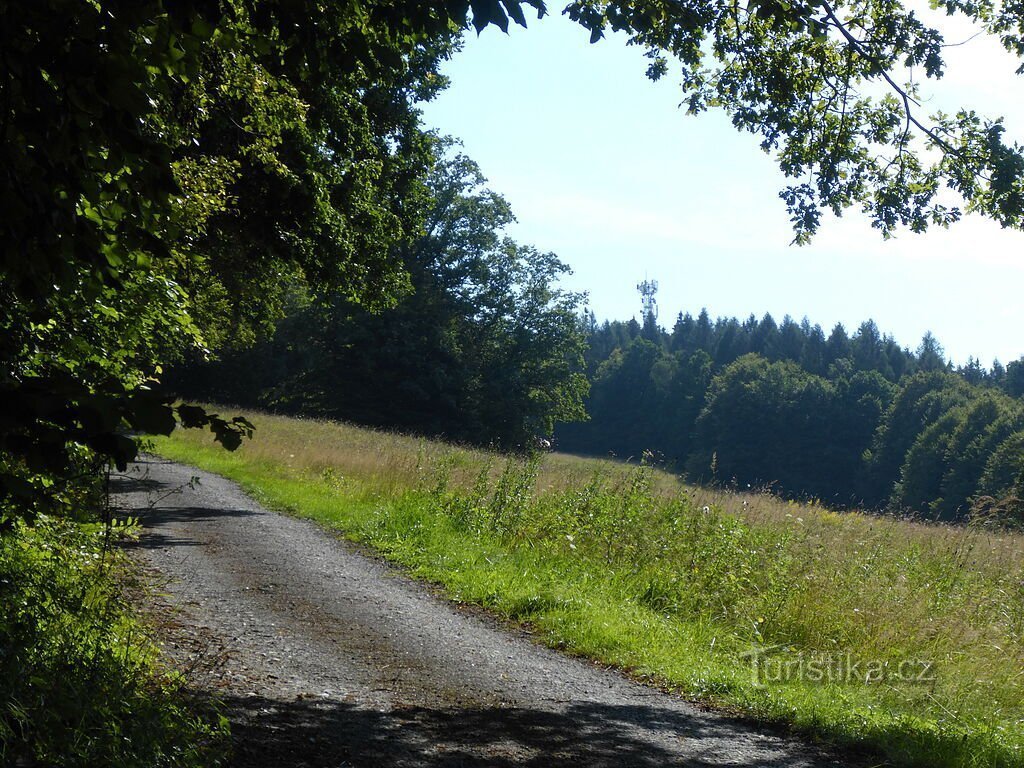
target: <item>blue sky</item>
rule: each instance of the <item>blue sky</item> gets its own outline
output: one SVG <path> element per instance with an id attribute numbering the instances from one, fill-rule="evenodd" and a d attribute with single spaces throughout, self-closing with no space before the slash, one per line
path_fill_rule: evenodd
<path id="1" fill-rule="evenodd" d="M 646 79 L 643 53 L 615 36 L 591 46 L 585 31 L 555 14 L 505 35 L 495 28 L 467 36 L 465 48 L 445 67 L 453 86 L 423 110 L 426 124 L 462 140 L 465 152 L 480 164 L 491 188 L 507 197 L 519 220 L 510 232 L 516 239 L 556 253 L 575 270 L 565 286 L 589 292 L 589 304 L 601 320 L 640 316 L 636 284 L 646 277 L 659 280 L 660 321 L 670 328 L 677 313 L 707 307 L 712 316 L 805 316 L 827 329 L 841 321 L 850 331 L 870 317 L 905 346 L 916 347 L 925 331 L 932 330 L 956 363 L 973 354 L 987 366 L 996 357 L 1004 363 L 1024 355 L 1024 233 L 1004 230 L 978 216 L 923 236 L 906 233 L 885 242 L 857 211 L 826 221 L 811 246 L 789 246 L 793 234 L 778 192 L 786 181 L 752 136 L 738 133 L 720 112 L 691 117 L 678 107 L 682 94 L 673 75 L 655 84 Z M 948 73 L 925 105 L 950 109 L 968 103 L 984 115 L 1005 116 L 1012 136 L 1024 137 L 1024 78 L 1013 75 L 1017 62 L 986 39 L 947 49 Z M 947 42 L 967 39 L 974 31 L 962 27 L 947 29 Z"/>

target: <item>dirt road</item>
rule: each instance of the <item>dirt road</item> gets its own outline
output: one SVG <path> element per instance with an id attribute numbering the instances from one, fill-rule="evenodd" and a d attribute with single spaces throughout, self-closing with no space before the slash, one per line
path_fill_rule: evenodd
<path id="1" fill-rule="evenodd" d="M 525 635 L 440 599 L 428 589 L 312 524 L 263 509 L 228 480 L 176 464 L 149 458 L 115 486 L 119 505 L 141 517 L 145 530 L 135 547 L 140 560 L 161 584 L 161 614 L 169 618 L 165 646 L 177 664 L 191 667 L 195 684 L 214 691 L 225 701 L 233 726 L 234 764 L 240 766 L 724 766 L 810 766 L 837 765 L 808 747 L 717 714 L 704 712 L 677 698 L 630 681 L 618 674 L 539 646 Z M 201 484 L 188 487 L 195 475 Z"/>

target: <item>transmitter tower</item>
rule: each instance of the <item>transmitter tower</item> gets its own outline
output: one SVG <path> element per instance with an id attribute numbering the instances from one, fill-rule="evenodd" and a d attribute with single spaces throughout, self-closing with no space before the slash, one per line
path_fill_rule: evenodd
<path id="1" fill-rule="evenodd" d="M 656 320 L 658 315 L 658 311 L 657 302 L 655 296 L 658 290 L 658 281 L 646 279 L 637 285 L 637 289 L 641 296 L 643 316 L 645 320 L 649 316 Z"/>

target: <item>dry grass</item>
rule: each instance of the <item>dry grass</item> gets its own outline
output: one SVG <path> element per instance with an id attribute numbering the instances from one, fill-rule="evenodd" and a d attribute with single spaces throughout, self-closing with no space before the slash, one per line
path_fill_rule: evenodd
<path id="1" fill-rule="evenodd" d="M 828 546 L 837 555 L 879 547 L 923 550 L 937 557 L 958 557 L 969 549 L 971 568 L 995 575 L 1021 569 L 1024 534 L 1013 532 L 905 520 L 858 512 L 835 512 L 814 503 L 787 501 L 766 492 L 743 492 L 687 485 L 677 476 L 654 467 L 652 474 L 653 491 L 658 497 L 669 499 L 685 493 L 696 507 L 710 506 L 755 526 L 799 525 L 811 547 Z M 277 416 L 250 412 L 249 417 L 257 423 L 260 437 L 244 445 L 244 453 L 255 460 L 321 474 L 325 469 L 358 480 L 362 486 L 386 492 L 421 486 L 426 475 L 444 462 L 451 465 L 450 483 L 453 488 L 468 489 L 476 482 L 481 468 L 489 464 L 492 479 L 499 477 L 504 454 L 326 420 Z M 596 472 L 606 475 L 612 482 L 624 479 L 637 463 L 556 453 L 543 454 L 536 483 L 538 492 L 562 491 L 587 484 Z M 179 432 L 176 438 L 196 443 L 209 442 L 209 435 L 197 432 Z"/>

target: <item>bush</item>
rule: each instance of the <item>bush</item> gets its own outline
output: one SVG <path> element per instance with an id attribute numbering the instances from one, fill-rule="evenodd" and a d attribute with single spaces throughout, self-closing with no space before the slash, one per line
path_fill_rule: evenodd
<path id="1" fill-rule="evenodd" d="M 117 576 L 125 573 L 121 554 L 105 550 L 101 528 L 40 517 L 34 526 L 20 523 L 0 539 L 0 763 L 63 766 L 191 766 L 219 764 L 227 722 L 186 695 L 179 680 L 158 670 L 156 649 L 122 597 Z"/>

